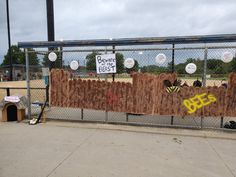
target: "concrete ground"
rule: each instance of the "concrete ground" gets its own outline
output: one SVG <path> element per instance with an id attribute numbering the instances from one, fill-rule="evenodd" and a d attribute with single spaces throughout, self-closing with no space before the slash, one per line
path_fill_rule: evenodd
<path id="1" fill-rule="evenodd" d="M 18 123 L 14 122 L 4 123 L 0 123 L 0 177 L 103 177 L 120 176 L 129 177 L 168 177 L 172 176 L 179 177 L 231 177 L 236 176 L 236 134 L 231 132 L 190 130 L 180 129 L 156 128 L 141 127 L 101 124 L 73 123 L 51 121 L 32 126 L 25 123 Z"/>

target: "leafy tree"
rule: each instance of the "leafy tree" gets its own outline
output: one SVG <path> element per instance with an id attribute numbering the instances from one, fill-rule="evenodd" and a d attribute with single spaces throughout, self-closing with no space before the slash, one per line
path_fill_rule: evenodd
<path id="1" fill-rule="evenodd" d="M 93 52 L 89 54 L 86 56 L 87 63 L 86 61 L 86 69 L 90 71 L 96 71 L 96 55 L 100 55 L 101 54 L 97 52 Z"/>
<path id="2" fill-rule="evenodd" d="M 11 47 L 12 63 L 13 64 L 25 64 L 25 55 L 24 53 L 18 46 L 14 45 L 12 46 Z M 33 52 L 29 52 L 29 65 L 39 65 L 39 60 L 36 54 L 33 49 L 28 49 Z M 4 57 L 4 59 L 1 65 L 3 66 L 4 65 L 9 65 L 10 63 L 10 54 L 9 49 L 7 53 Z"/>
<path id="3" fill-rule="evenodd" d="M 168 72 L 168 67 L 162 67 L 155 65 L 147 65 L 149 66 L 144 66 L 141 68 L 141 72 L 156 73 L 157 74 L 165 72 Z"/>
<path id="4" fill-rule="evenodd" d="M 116 61 L 117 69 L 117 73 L 123 73 L 124 71 L 124 58 L 123 54 L 119 53 L 116 53 Z"/>
<path id="5" fill-rule="evenodd" d="M 96 55 L 100 55 L 100 53 L 94 51 L 94 52 L 91 53 L 86 56 L 86 61 L 87 59 L 86 66 L 87 70 L 94 71 L 96 71 Z M 116 61 L 117 73 L 123 73 L 124 71 L 124 58 L 123 54 L 119 53 L 116 53 Z"/>
<path id="6" fill-rule="evenodd" d="M 29 53 L 28 51 L 29 63 L 29 65 L 39 65 L 39 60 L 35 51 L 36 50 L 30 49 L 28 49 Z M 26 61 L 25 62 L 25 57 L 23 60 L 21 57 L 20 62 L 20 63 L 25 65 Z"/>
<path id="7" fill-rule="evenodd" d="M 207 60 L 207 69 L 212 70 L 213 70 L 219 67 L 222 67 L 223 62 L 221 60 L 217 59 L 209 59 L 211 60 Z"/>
<path id="8" fill-rule="evenodd" d="M 4 59 L 1 65 L 3 66 L 4 65 L 9 65 L 10 63 L 10 52 L 11 49 L 12 63 L 13 64 L 21 64 L 20 61 L 24 60 L 24 52 L 22 52 L 16 45 L 12 45 L 14 46 L 11 46 L 10 50 L 8 50 L 7 54 L 4 57 Z"/>
<path id="9" fill-rule="evenodd" d="M 232 58 L 234 59 L 230 62 L 229 71 L 230 72 L 236 72 L 236 58 Z"/>

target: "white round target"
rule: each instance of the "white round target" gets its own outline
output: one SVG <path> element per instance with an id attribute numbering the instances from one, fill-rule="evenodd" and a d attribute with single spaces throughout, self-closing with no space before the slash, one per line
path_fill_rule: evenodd
<path id="1" fill-rule="evenodd" d="M 50 52 L 48 56 L 48 59 L 53 62 L 56 61 L 57 57 L 56 53 L 54 52 Z"/>
<path id="2" fill-rule="evenodd" d="M 135 62 L 133 58 L 127 58 L 126 60 L 125 58 L 124 65 L 125 67 L 129 69 L 133 68 L 135 64 Z"/>
<path id="3" fill-rule="evenodd" d="M 157 64 L 164 64 L 165 63 L 167 59 L 165 54 L 161 53 L 159 54 L 155 57 L 155 59 Z"/>
<path id="4" fill-rule="evenodd" d="M 185 70 L 188 74 L 192 74 L 196 72 L 197 68 L 196 64 L 192 63 L 190 63 L 186 65 Z"/>
<path id="5" fill-rule="evenodd" d="M 75 60 L 73 60 L 70 64 L 70 68 L 73 70 L 77 70 L 79 66 L 79 63 Z"/>
<path id="6" fill-rule="evenodd" d="M 223 53 L 221 59 L 223 62 L 228 63 L 232 61 L 233 60 L 233 56 L 232 52 L 227 51 Z"/>

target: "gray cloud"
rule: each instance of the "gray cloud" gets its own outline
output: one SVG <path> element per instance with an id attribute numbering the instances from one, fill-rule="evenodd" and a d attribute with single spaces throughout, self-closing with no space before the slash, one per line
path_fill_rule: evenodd
<path id="1" fill-rule="evenodd" d="M 65 1 L 61 0 L 54 0 L 55 22 L 55 29 L 56 39 L 80 39 L 103 38 L 137 37 L 160 36 L 209 34 L 235 33 L 236 25 L 236 13 L 235 8 L 236 4 L 235 0 L 182 0 L 122 0 L 118 1 L 114 0 L 69 0 Z M 46 11 L 46 7 L 45 0 L 15 0 L 10 2 L 11 32 L 13 45 L 19 41 L 47 40 Z M 0 0 L 0 61 L 2 60 L 2 56 L 6 53 L 7 47 L 6 15 L 5 0 Z"/>

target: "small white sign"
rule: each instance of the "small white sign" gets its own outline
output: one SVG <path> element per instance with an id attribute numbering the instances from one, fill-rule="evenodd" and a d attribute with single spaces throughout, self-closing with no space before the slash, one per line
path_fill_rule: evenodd
<path id="1" fill-rule="evenodd" d="M 5 101 L 15 103 L 20 102 L 20 98 L 17 96 L 5 96 L 4 99 Z"/>
<path id="2" fill-rule="evenodd" d="M 115 54 L 106 54 L 102 55 L 96 55 L 96 70 L 98 74 L 109 73 L 116 73 L 116 58 Z"/>
<path id="3" fill-rule="evenodd" d="M 186 65 L 185 70 L 188 74 L 192 74 L 196 72 L 197 68 L 197 67 L 194 63 L 190 63 Z"/>
<path id="4" fill-rule="evenodd" d="M 49 76 L 49 68 L 44 67 L 43 69 L 42 67 L 42 75 L 45 76 Z"/>
<path id="5" fill-rule="evenodd" d="M 161 65 L 165 63 L 167 58 L 166 59 L 166 55 L 162 53 L 159 54 L 155 57 L 157 64 L 161 64 Z"/>
<path id="6" fill-rule="evenodd" d="M 133 58 L 127 58 L 126 60 L 125 58 L 124 65 L 125 67 L 129 69 L 133 68 L 135 64 L 135 62 Z"/>
<path id="7" fill-rule="evenodd" d="M 224 63 L 228 63 L 232 61 L 233 59 L 233 53 L 229 51 L 227 51 L 223 53 L 221 59 Z"/>
<path id="8" fill-rule="evenodd" d="M 78 61 L 74 60 L 70 63 L 70 68 L 73 70 L 77 70 L 79 66 L 79 65 Z"/>
<path id="9" fill-rule="evenodd" d="M 56 53 L 54 52 L 50 52 L 48 56 L 48 59 L 53 62 L 56 61 L 57 57 Z"/>

